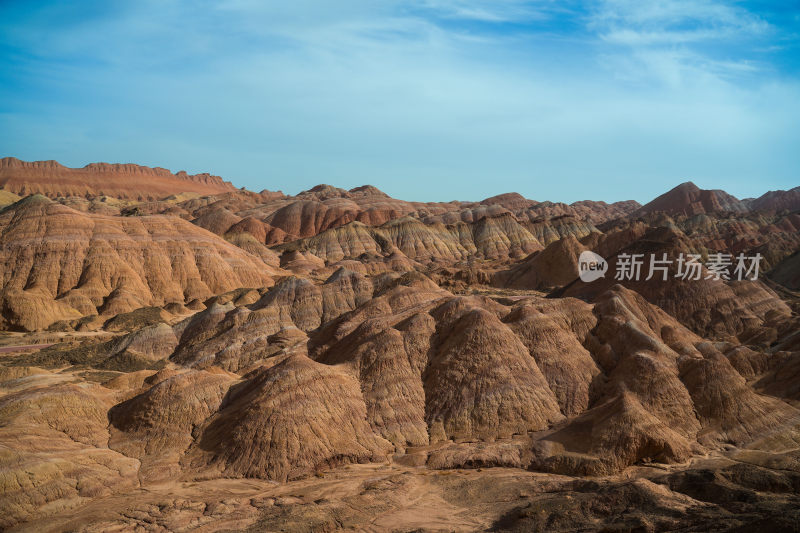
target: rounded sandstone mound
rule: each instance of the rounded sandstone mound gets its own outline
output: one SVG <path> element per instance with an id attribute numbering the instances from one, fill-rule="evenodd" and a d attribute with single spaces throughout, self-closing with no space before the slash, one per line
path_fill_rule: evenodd
<path id="1" fill-rule="evenodd" d="M 220 469 L 226 475 L 266 478 L 283 481 L 304 477 L 320 469 L 343 464 L 384 460 L 391 447 L 388 442 L 374 434 L 367 421 L 365 405 L 358 381 L 336 368 L 314 362 L 303 354 L 298 353 L 269 368 L 258 371 L 249 380 L 232 388 L 222 408 L 203 429 L 198 443 L 188 456 L 194 467 L 206 463 Z"/>

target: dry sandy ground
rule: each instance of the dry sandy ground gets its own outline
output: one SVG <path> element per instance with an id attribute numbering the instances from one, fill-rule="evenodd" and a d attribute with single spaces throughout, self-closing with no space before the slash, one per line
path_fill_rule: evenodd
<path id="1" fill-rule="evenodd" d="M 670 530 L 695 531 L 762 530 L 789 531 L 797 515 L 798 501 L 769 492 L 751 491 L 738 485 L 734 496 L 724 491 L 734 489 L 725 477 L 718 476 L 703 488 L 693 481 L 697 499 L 669 489 L 664 483 L 665 476 L 689 474 L 704 476 L 743 464 L 722 456 L 692 459 L 688 464 L 665 467 L 634 467 L 621 475 L 590 480 L 504 468 L 434 471 L 425 468 L 383 464 L 350 465 L 307 479 L 283 484 L 253 479 L 224 479 L 175 482 L 135 490 L 127 494 L 99 499 L 55 516 L 22 524 L 11 531 L 50 532 L 75 531 L 273 531 L 299 532 L 352 530 L 376 532 L 511 531 L 661 531 Z M 764 522 L 764 512 L 780 515 L 781 523 Z M 719 504 L 720 493 L 723 500 L 743 500 Z"/>
<path id="2" fill-rule="evenodd" d="M 482 530 L 491 526 L 492 514 L 487 509 L 458 504 L 451 493 L 453 485 L 491 481 L 501 486 L 516 484 L 522 487 L 542 487 L 560 477 L 508 469 L 437 471 L 394 465 L 349 465 L 313 478 L 284 484 L 252 479 L 222 479 L 192 482 L 179 482 L 148 487 L 128 494 L 101 499 L 62 515 L 24 524 L 14 531 L 51 531 L 82 530 L 93 531 L 136 530 L 159 531 L 190 529 L 201 531 L 237 530 L 254 526 L 260 520 L 260 530 L 309 531 L 352 527 L 366 531 L 416 530 L 469 531 Z M 497 493 L 498 500 L 485 502 L 499 510 L 510 507 L 522 494 L 504 490 Z"/>

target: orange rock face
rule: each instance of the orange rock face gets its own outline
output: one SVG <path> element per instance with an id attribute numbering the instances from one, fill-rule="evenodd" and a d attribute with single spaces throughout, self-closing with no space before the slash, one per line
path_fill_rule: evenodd
<path id="1" fill-rule="evenodd" d="M 95 196 L 110 196 L 115 198 L 137 200 L 153 200 L 183 193 L 216 194 L 236 190 L 231 184 L 223 181 L 220 177 L 207 174 L 189 175 L 183 171 L 173 174 L 164 168 L 153 168 L 130 164 L 117 164 L 95 163 L 76 169 L 65 167 L 54 161 L 25 162 L 11 157 L 0 159 L 0 188 L 22 195 L 42 194 L 52 198 L 72 196 L 84 197 Z"/>

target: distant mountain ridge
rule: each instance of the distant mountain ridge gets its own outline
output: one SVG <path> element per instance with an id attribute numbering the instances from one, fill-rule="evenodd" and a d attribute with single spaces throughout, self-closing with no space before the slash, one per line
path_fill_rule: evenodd
<path id="1" fill-rule="evenodd" d="M 155 200 L 180 193 L 194 193 L 205 195 L 236 191 L 235 187 L 218 176 L 205 173 L 191 175 L 183 171 L 173 173 L 166 169 L 158 167 L 154 168 L 132 164 L 91 163 L 81 168 L 69 168 L 53 160 L 28 162 L 12 157 L 0 158 L 0 188 L 18 195 L 42 194 L 51 198 L 69 196 L 88 197 L 105 195 L 121 199 L 142 201 Z"/>
<path id="2" fill-rule="evenodd" d="M 791 211 L 800 210 L 800 186 L 787 190 L 782 190 L 770 191 L 758 198 L 754 199 L 746 199 L 742 201 L 752 210 L 780 210 L 787 209 Z"/>
<path id="3" fill-rule="evenodd" d="M 723 211 L 740 212 L 748 211 L 746 205 L 733 196 L 721 190 L 705 190 L 698 187 L 692 182 L 685 182 L 656 198 L 639 209 L 635 214 L 640 214 L 661 212 L 673 215 L 677 214 L 692 215 Z"/>
<path id="4" fill-rule="evenodd" d="M 758 198 L 741 200 L 722 190 L 711 190 L 701 189 L 691 181 L 679 185 L 636 210 L 633 214 L 637 216 L 654 213 L 665 213 L 669 215 L 692 215 L 727 212 L 732 213 L 744 213 L 750 211 L 774 211 L 787 210 L 792 211 L 800 209 L 800 186 L 787 190 L 770 191 Z"/>
<path id="5" fill-rule="evenodd" d="M 293 197 L 298 200 L 324 201 L 336 198 L 379 202 L 378 197 L 397 204 L 405 204 L 395 216 L 402 216 L 417 210 L 423 205 L 500 206 L 518 215 L 525 211 L 528 218 L 539 216 L 551 217 L 565 214 L 576 215 L 586 219 L 589 214 L 602 215 L 594 223 L 630 214 L 638 216 L 651 213 L 665 213 L 671 215 L 691 215 L 720 212 L 775 211 L 800 209 L 800 186 L 787 190 L 770 191 L 757 198 L 739 199 L 723 190 L 702 189 L 688 180 L 642 206 L 632 200 L 610 203 L 587 200 L 570 203 L 531 200 L 516 192 L 499 194 L 477 202 L 439 202 L 435 203 L 407 202 L 393 198 L 370 184 L 347 190 L 322 183 Z M 136 201 L 153 201 L 184 193 L 192 193 L 203 196 L 235 192 L 241 190 L 219 176 L 207 173 L 189 174 L 184 171 L 172 172 L 168 169 L 128 163 L 91 163 L 79 168 L 67 167 L 53 160 L 27 162 L 14 157 L 0 158 L 0 190 L 21 196 L 39 193 L 50 198 L 67 197 L 89 198 L 103 196 Z M 282 193 L 264 190 L 262 194 L 267 198 L 285 197 Z"/>

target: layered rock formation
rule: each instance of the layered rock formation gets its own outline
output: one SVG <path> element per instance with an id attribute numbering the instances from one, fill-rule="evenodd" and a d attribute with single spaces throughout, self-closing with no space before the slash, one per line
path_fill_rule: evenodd
<path id="1" fill-rule="evenodd" d="M 82 173 L 141 175 L 143 187 L 152 176 L 220 189 L 165 195 L 157 186 L 140 203 L 132 190 L 75 191 L 56 165 L 21 166 L 52 178 L 50 196 L 13 197 L 0 211 L 2 329 L 18 331 L 0 335 L 0 527 L 35 530 L 128 529 L 394 530 L 669 529 L 781 528 L 792 522 L 800 490 L 800 323 L 796 271 L 800 226 L 792 189 L 745 201 L 685 184 L 642 207 L 634 202 L 556 204 L 505 193 L 479 202 L 420 203 L 395 200 L 370 185 L 348 190 L 322 185 L 294 196 L 233 190 L 215 179 L 189 177 L 130 167 L 88 167 Z M 715 280 L 703 266 L 696 281 L 676 277 L 679 255 L 716 253 L 762 254 L 760 280 Z M 623 253 L 672 258 L 665 275 L 616 280 L 614 266 Z M 612 265 L 606 276 L 588 284 L 578 279 L 578 256 L 589 249 Z"/>
<path id="2" fill-rule="evenodd" d="M 40 196 L 30 196 L 0 211 L 0 231 L 2 235 L 0 269 L 2 284 L 2 321 L 6 328 L 42 329 L 57 321 L 73 319 L 95 314 L 110 316 L 146 306 L 188 302 L 239 287 L 267 287 L 280 269 L 179 218 L 163 216 L 117 217 L 81 213 Z"/>
<path id="3" fill-rule="evenodd" d="M 153 200 L 183 193 L 214 194 L 236 190 L 233 186 L 219 177 L 208 174 L 190 175 L 183 171 L 174 174 L 164 168 L 153 168 L 132 164 L 93 163 L 81 168 L 68 168 L 54 161 L 27 162 L 11 157 L 0 159 L 0 188 L 19 195 L 42 194 L 52 198 L 74 196 L 80 197 L 103 196 L 134 200 Z"/>
<path id="4" fill-rule="evenodd" d="M 259 371 L 231 393 L 225 407 L 202 428 L 202 434 L 189 458 L 195 464 L 208 462 L 226 475 L 269 478 L 284 481 L 306 476 L 318 470 L 349 463 L 384 459 L 390 448 L 390 444 L 376 436 L 367 423 L 364 403 L 357 380 L 333 367 L 316 363 L 301 354 L 292 354 L 273 366 Z"/>

